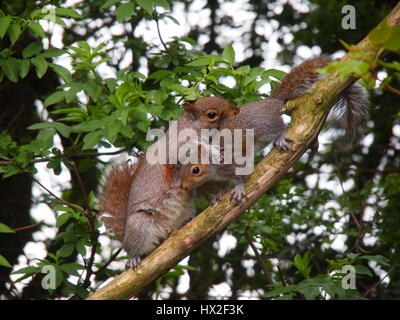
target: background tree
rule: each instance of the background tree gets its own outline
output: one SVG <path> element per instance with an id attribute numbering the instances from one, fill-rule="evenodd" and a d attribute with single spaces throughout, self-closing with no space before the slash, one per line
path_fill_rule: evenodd
<path id="1" fill-rule="evenodd" d="M 9 299 L 69 297 L 83 299 L 104 280 L 122 270 L 121 264 L 112 263 L 115 243 L 99 245 L 104 233 L 97 218 L 94 198 L 98 180 L 104 165 L 104 154 L 144 150 L 148 145 L 144 136 L 149 128 L 164 126 L 181 113 L 179 102 L 210 94 L 222 95 L 238 105 L 261 98 L 269 87 L 282 77 L 282 72 L 260 68 L 273 66 L 271 58 L 290 65 L 305 58 L 304 53 L 340 53 L 344 43 L 355 44 L 384 18 L 397 1 L 310 1 L 298 3 L 275 1 L 140 1 L 26 1 L 17 2 L 0 1 L 0 98 L 3 113 L 0 117 L 0 172 L 3 178 L 0 184 L 0 294 Z M 388 43 L 392 53 L 374 64 L 363 62 L 350 65 L 353 71 L 362 74 L 364 83 L 370 89 L 371 117 L 365 136 L 358 148 L 349 151 L 340 148 L 329 135 L 317 155 L 307 155 L 239 220 L 180 265 L 156 281 L 140 298 L 178 299 L 258 297 L 293 298 L 354 298 L 362 296 L 380 299 L 394 298 L 399 288 L 398 254 L 399 162 L 398 88 L 399 81 L 398 44 L 389 37 Z M 48 181 L 41 181 L 34 164 L 45 162 L 52 175 L 69 172 L 70 184 L 60 183 L 62 192 L 53 191 Z M 356 290 L 342 290 L 336 279 L 342 276 L 339 271 L 346 264 L 355 265 L 358 275 Z M 357 15 L 357 28 L 346 30 L 341 27 L 342 7 L 347 4 L 355 5 Z M 41 286 L 43 265 L 52 265 L 57 272 L 57 290 L 44 290 Z M 42 221 L 34 221 L 31 207 L 44 202 L 57 217 L 55 225 L 47 215 Z M 49 227 L 56 227 L 56 235 L 38 241 L 32 235 Z M 175 22 L 177 33 L 185 28 L 186 36 L 171 38 L 162 36 Z M 29 251 L 27 245 L 32 240 L 43 245 L 45 256 Z M 32 184 L 41 189 L 40 197 L 32 196 Z M 206 207 L 205 199 L 198 199 L 198 211 Z M 18 260 L 29 267 L 20 269 Z M 9 276 L 12 270 L 22 277 Z"/>

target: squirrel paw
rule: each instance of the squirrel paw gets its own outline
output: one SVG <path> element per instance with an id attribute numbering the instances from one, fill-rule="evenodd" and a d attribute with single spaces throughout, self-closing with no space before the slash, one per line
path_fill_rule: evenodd
<path id="1" fill-rule="evenodd" d="M 231 199 L 236 205 L 240 205 L 242 202 L 244 198 L 246 198 L 245 190 L 244 189 L 244 185 L 240 184 L 240 185 L 235 186 L 233 190 L 232 191 L 230 200 Z"/>
<path id="2" fill-rule="evenodd" d="M 226 190 L 223 190 L 215 194 L 211 195 L 210 204 L 210 205 L 214 205 L 216 203 L 221 200 L 222 196 L 226 193 Z"/>
<path id="3" fill-rule="evenodd" d="M 283 134 L 278 138 L 275 140 L 274 145 L 279 149 L 287 152 L 292 150 L 292 148 L 289 143 L 293 141 L 293 139 L 292 139 L 286 135 Z"/>
<path id="4" fill-rule="evenodd" d="M 126 266 L 126 270 L 130 269 L 134 269 L 138 267 L 141 262 L 141 257 L 139 256 L 133 256 L 132 258 L 127 261 Z"/>

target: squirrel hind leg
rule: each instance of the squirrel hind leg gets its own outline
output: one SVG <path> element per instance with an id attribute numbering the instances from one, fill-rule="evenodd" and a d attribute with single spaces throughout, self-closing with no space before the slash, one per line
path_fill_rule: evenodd
<path id="1" fill-rule="evenodd" d="M 291 151 L 292 149 L 291 145 L 289 143 L 293 141 L 293 140 L 284 133 L 278 137 L 274 142 L 274 145 L 279 149 L 286 152 Z"/>

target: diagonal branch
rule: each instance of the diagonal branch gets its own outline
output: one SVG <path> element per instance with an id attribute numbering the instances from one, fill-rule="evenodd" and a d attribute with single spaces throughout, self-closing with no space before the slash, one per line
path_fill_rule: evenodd
<path id="1" fill-rule="evenodd" d="M 307 150 L 317 136 L 326 118 L 331 106 L 336 100 L 341 91 L 357 79 L 350 76 L 341 79 L 336 72 L 317 83 L 312 91 L 308 94 L 295 99 L 288 103 L 285 110 L 291 112 L 292 120 L 287 134 L 294 140 L 292 152 L 283 152 L 273 149 L 257 166 L 246 184 L 247 200 L 239 207 L 232 204 L 229 200 L 229 196 L 225 196 L 219 203 L 206 209 L 194 219 L 173 234 L 159 247 L 142 262 L 137 270 L 128 270 L 118 276 L 112 281 L 92 295 L 87 299 L 96 300 L 125 299 L 137 295 L 151 282 L 170 270 L 185 257 L 201 246 L 203 242 L 222 230 L 236 219 L 272 186 L 282 175 L 286 173 Z M 368 57 L 376 57 L 382 51 L 380 47 L 374 44 L 367 37 L 357 45 L 358 49 L 366 53 Z M 392 25 L 400 25 L 400 4 L 399 2 L 382 24 L 387 22 Z M 352 51 L 341 60 L 346 61 L 351 59 Z"/>

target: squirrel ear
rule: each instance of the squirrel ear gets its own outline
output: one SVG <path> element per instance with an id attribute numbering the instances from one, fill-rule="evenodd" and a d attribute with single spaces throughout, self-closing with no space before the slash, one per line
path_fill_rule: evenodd
<path id="1" fill-rule="evenodd" d="M 230 115 L 233 116 L 239 113 L 240 111 L 240 109 L 236 107 L 234 107 L 230 109 Z"/>
<path id="2" fill-rule="evenodd" d="M 192 111 L 193 105 L 191 102 L 187 102 L 187 101 L 183 103 L 183 107 L 185 111 Z"/>

